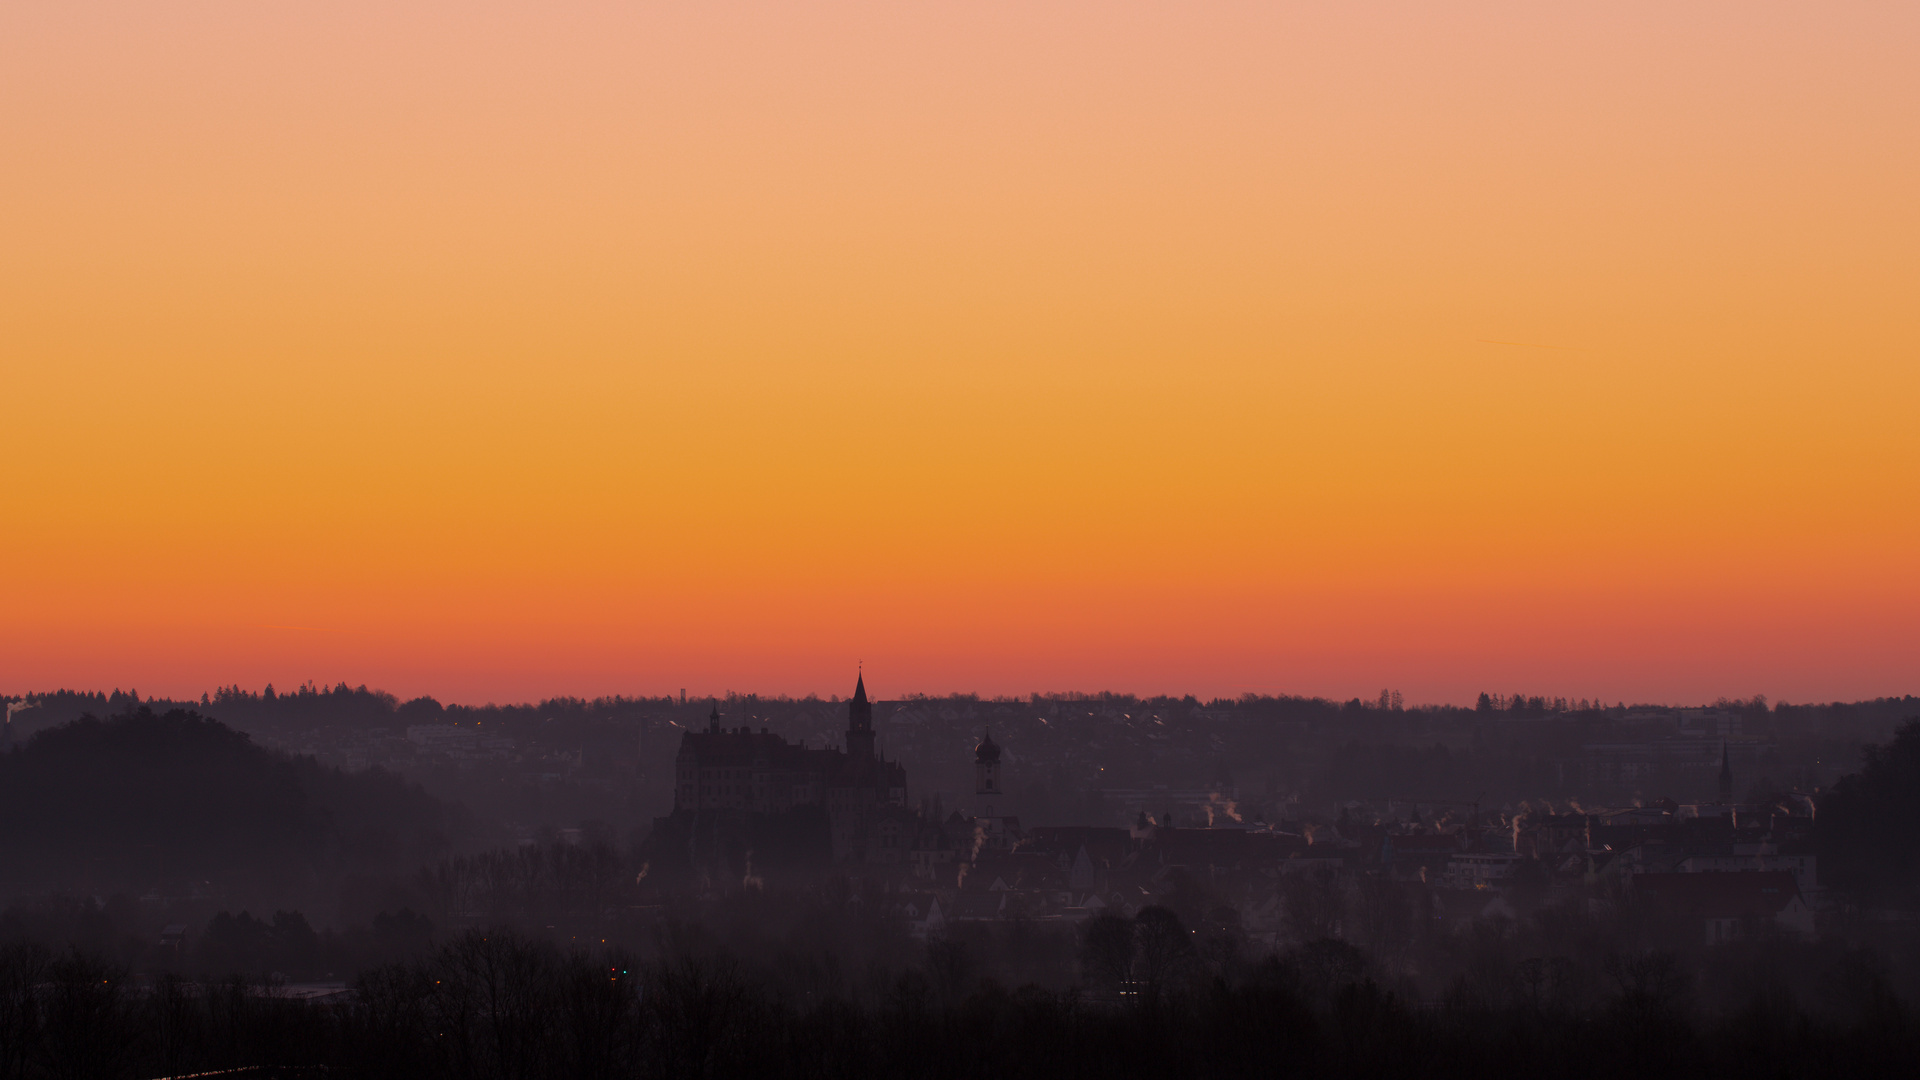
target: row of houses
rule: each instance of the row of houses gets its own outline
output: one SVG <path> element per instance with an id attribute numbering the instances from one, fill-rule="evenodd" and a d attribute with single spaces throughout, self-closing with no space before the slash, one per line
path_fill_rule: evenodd
<path id="1" fill-rule="evenodd" d="M 955 922 L 1010 920 L 1074 922 L 1106 911 L 1128 916 L 1151 904 L 1178 904 L 1195 917 L 1274 940 L 1338 916 L 1290 914 L 1289 904 L 1339 904 L 1381 884 L 1414 887 L 1428 918 L 1453 923 L 1483 915 L 1514 915 L 1540 903 L 1584 897 L 1597 906 L 1633 902 L 1661 908 L 1704 942 L 1720 941 L 1763 924 L 1787 933 L 1810 934 L 1820 895 L 1816 858 L 1805 837 L 1810 820 L 1774 807 L 1733 808 L 1729 813 L 1694 813 L 1675 806 L 1528 818 L 1501 814 L 1445 825 L 1353 823 L 1313 835 L 1279 826 L 1248 828 L 1169 828 L 1146 817 L 1135 828 L 1045 827 L 1022 830 L 1009 819 L 996 820 L 996 840 L 898 883 L 894 903 L 917 934 L 934 934 Z M 955 814 L 942 832 L 986 834 L 977 823 Z"/>

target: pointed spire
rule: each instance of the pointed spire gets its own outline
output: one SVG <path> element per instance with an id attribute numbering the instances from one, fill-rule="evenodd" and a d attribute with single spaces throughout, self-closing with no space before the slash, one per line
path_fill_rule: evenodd
<path id="1" fill-rule="evenodd" d="M 863 673 L 857 680 L 855 693 L 848 703 L 848 723 L 847 752 L 854 757 L 863 760 L 875 758 L 874 734 L 872 728 L 873 707 L 867 696 L 864 686 Z"/>

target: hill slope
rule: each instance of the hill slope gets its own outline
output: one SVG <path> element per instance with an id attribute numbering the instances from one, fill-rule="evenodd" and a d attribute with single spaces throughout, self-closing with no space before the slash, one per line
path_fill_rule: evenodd
<path id="1" fill-rule="evenodd" d="M 349 774 L 256 747 L 245 735 L 189 710 L 158 713 L 142 709 L 104 720 L 87 717 L 37 733 L 26 746 L 0 756 L 0 887 L 12 893 L 152 891 L 162 896 L 208 895 L 258 904 L 331 900 L 347 876 L 393 877 L 411 874 L 422 861 L 445 851 L 468 827 L 465 812 L 383 772 Z"/>

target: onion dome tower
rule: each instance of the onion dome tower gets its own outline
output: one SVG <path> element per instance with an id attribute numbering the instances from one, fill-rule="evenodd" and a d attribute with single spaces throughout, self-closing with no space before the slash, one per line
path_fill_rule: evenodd
<path id="1" fill-rule="evenodd" d="M 1001 794 L 999 771 L 1001 749 L 992 740 L 989 732 L 983 732 L 983 738 L 975 750 L 976 795 L 989 796 Z"/>

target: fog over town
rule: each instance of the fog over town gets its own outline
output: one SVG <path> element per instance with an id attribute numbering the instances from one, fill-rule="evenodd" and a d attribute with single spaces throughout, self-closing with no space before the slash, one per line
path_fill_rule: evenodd
<path id="1" fill-rule="evenodd" d="M 1371 699 L 877 696 L 861 673 L 843 698 L 625 698 L 466 708 L 350 687 L 224 688 L 191 702 L 69 691 L 10 697 L 0 765 L 0 870 L 6 1075 L 126 1075 L 164 1067 L 331 1068 L 367 1075 L 580 1075 L 590 1057 L 610 1075 L 737 1069 L 887 1071 L 978 1024 L 1007 1038 L 940 1052 L 950 1075 L 1032 1070 L 1067 1053 L 1074 1076 L 1143 1060 L 1181 1076 L 1264 1069 L 1273 1055 L 1334 1074 L 1415 1061 L 1423 1046 L 1452 1045 L 1458 1060 L 1599 1074 L 1655 1052 L 1723 1071 L 1751 1060 L 1730 1033 L 1758 1023 L 1811 1064 L 1840 1044 L 1870 1070 L 1910 1051 L 1919 978 L 1920 697 L 1817 705 L 1733 699 L 1680 707 L 1488 692 L 1469 708 L 1411 705 L 1390 689 Z M 822 1049 L 802 1067 L 778 1047 L 816 1036 L 830 1014 L 874 1034 L 870 1045 Z M 460 1001 L 513 993 L 532 1027 L 511 1037 Z M 195 1018 L 176 1043 L 154 1043 L 146 1012 L 165 1008 Z M 618 972 L 589 1006 L 566 988 L 598 968 Z M 458 1058 L 430 1033 L 464 1016 Z M 583 1008 L 619 1033 L 582 1042 Z M 733 1019 L 688 1030 L 694 1005 Z M 99 1061 L 98 1030 L 131 1033 Z M 1071 1031 L 1070 1053 L 1032 1024 Z M 1375 1033 L 1358 1045 L 1338 1034 L 1354 1024 Z M 257 1041 L 214 1038 L 220 1023 Z"/>

